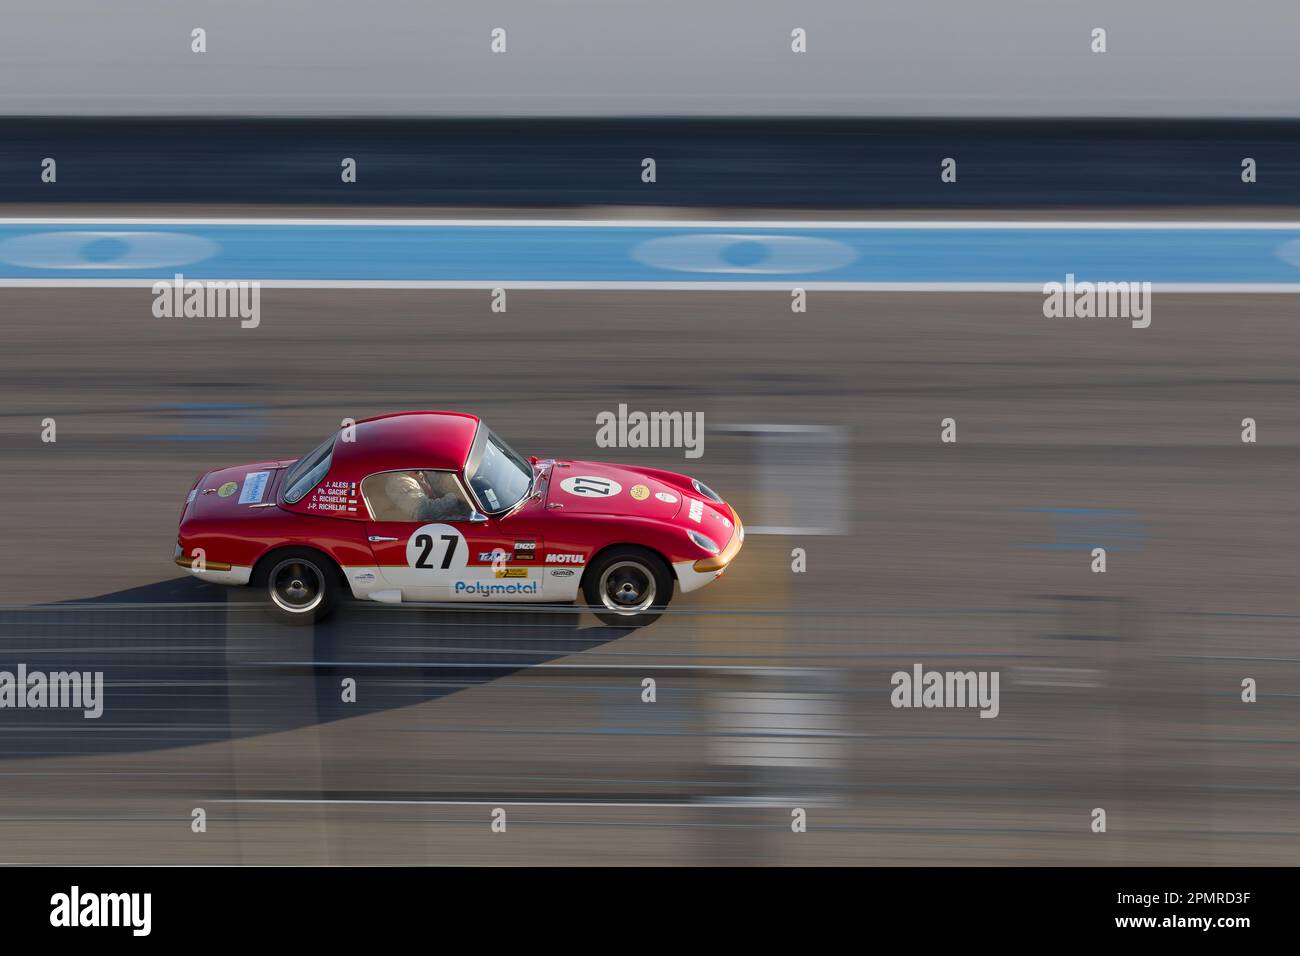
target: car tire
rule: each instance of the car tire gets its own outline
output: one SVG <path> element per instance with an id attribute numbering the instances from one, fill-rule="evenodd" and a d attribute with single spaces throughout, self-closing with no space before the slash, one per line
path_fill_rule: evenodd
<path id="1" fill-rule="evenodd" d="M 602 552 L 586 569 L 582 583 L 583 594 L 590 609 L 603 624 L 619 627 L 642 627 L 658 619 L 673 596 L 673 578 L 667 564 L 654 552 L 635 546 L 618 546 Z"/>
<path id="2" fill-rule="evenodd" d="M 297 625 L 311 624 L 325 619 L 335 610 L 340 599 L 341 585 L 340 577 L 333 563 L 321 553 L 306 549 L 289 549 L 272 554 L 265 562 L 259 581 L 273 615 L 282 622 Z"/>

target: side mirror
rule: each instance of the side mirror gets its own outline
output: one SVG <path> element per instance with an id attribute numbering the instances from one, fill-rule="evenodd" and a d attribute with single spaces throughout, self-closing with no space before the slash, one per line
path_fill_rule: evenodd
<path id="1" fill-rule="evenodd" d="M 468 520 L 471 523 L 485 523 L 490 520 L 488 516 L 476 510 L 472 510 Z"/>

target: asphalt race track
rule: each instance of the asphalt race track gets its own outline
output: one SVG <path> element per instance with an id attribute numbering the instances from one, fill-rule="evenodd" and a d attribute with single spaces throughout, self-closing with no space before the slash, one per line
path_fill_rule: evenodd
<path id="1" fill-rule="evenodd" d="M 0 524 L 0 665 L 105 671 L 104 716 L 9 710 L 0 731 L 0 861 L 8 863 L 663 863 L 667 862 L 1293 864 L 1300 858 L 1300 668 L 1295 554 L 1300 422 L 1294 295 L 1157 294 L 1149 329 L 1118 320 L 1045 320 L 1039 293 L 811 292 L 807 315 L 792 315 L 785 291 L 512 291 L 503 315 L 484 290 L 264 289 L 258 329 L 228 319 L 155 319 L 148 288 L 0 290 L 7 339 L 0 357 Z M 185 489 L 206 468 L 305 452 L 343 419 L 410 407 L 474 410 L 524 453 L 619 460 L 691 472 L 723 492 L 755 532 L 729 573 L 639 633 L 606 628 L 578 610 L 351 607 L 316 630 L 278 627 L 246 596 L 190 581 L 170 561 Z M 918 663 L 941 669 L 998 669 L 1002 712 L 893 710 L 889 675 Z M 689 462 L 678 449 L 597 449 L 595 416 L 618 407 L 704 413 L 705 455 Z M 1107 573 L 1090 573 L 1091 547 L 1108 549 Z M 1243 678 L 1258 681 L 1259 703 L 1240 702 Z M 790 832 L 793 807 L 808 811 L 808 833 Z M 1108 833 L 1089 831 L 1095 807 L 1107 809 Z M 1258 443 L 1240 441 L 1244 417 L 1258 421 Z M 957 443 L 939 442 L 946 417 L 957 420 Z M 343 679 L 357 680 L 357 703 L 339 699 Z M 806 549 L 807 573 L 791 572 L 793 548 Z M 57 442 L 41 442 L 43 419 L 57 421 Z M 493 808 L 506 810 L 507 832 L 491 831 Z M 206 833 L 191 831 L 193 809 L 206 810 Z M 646 677 L 656 680 L 657 701 L 641 702 Z"/>

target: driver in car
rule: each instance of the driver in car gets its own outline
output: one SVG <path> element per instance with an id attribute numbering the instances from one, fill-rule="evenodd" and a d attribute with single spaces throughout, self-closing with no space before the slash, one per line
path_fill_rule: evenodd
<path id="1" fill-rule="evenodd" d="M 434 472 L 425 472 L 423 477 L 433 495 L 426 492 L 425 486 L 414 473 L 394 473 L 386 476 L 385 493 L 401 516 L 398 520 L 416 521 L 463 520 L 469 517 L 466 503 L 451 475 Z"/>

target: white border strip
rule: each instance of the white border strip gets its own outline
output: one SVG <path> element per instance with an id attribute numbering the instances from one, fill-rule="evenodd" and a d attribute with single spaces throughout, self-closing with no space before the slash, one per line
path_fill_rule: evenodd
<path id="1" fill-rule="evenodd" d="M 1043 282 L 826 282 L 790 280 L 781 282 L 766 281 L 597 281 L 467 280 L 397 280 L 241 279 L 210 277 L 189 279 L 196 282 L 256 282 L 263 289 L 416 290 L 493 290 L 622 291 L 716 291 L 733 292 L 788 291 L 798 287 L 810 292 L 924 292 L 947 293 L 1043 293 Z M 0 288 L 76 289 L 151 288 L 156 282 L 172 281 L 171 276 L 151 278 L 0 278 Z M 1195 294 L 1300 294 L 1300 280 L 1291 283 L 1152 283 L 1153 292 Z"/>
<path id="2" fill-rule="evenodd" d="M 265 225 L 339 227 L 387 227 L 638 228 L 879 230 L 1169 230 L 1251 230 L 1300 231 L 1300 221 L 1290 221 L 1058 220 L 716 220 L 685 219 L 418 219 L 233 217 L 229 218 L 192 217 L 0 217 L 0 225 L 122 225 L 137 226 L 160 225 Z"/>

